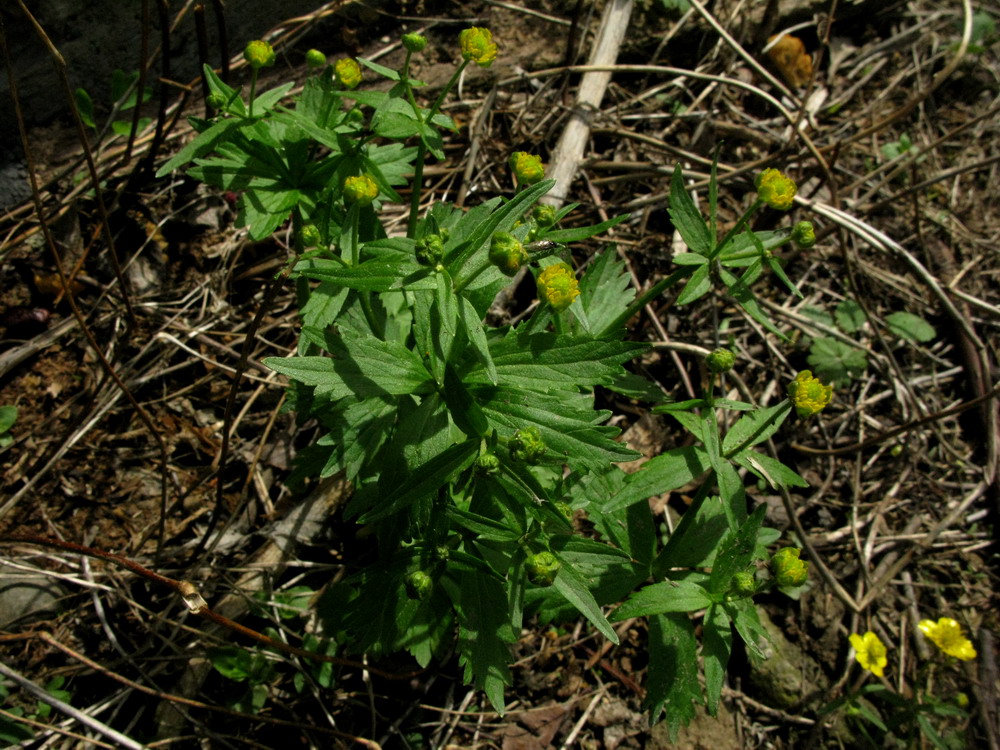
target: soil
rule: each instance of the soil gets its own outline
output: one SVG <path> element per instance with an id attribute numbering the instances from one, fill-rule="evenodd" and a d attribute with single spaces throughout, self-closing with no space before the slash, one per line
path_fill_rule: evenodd
<path id="1" fill-rule="evenodd" d="M 709 9 L 730 40 L 685 2 L 637 1 L 611 84 L 593 119 L 584 160 L 569 193 L 579 226 L 630 213 L 611 235 L 571 248 L 578 264 L 613 242 L 642 287 L 668 274 L 679 241 L 666 209 L 673 165 L 681 163 L 696 201 L 705 206 L 710 160 L 719 156 L 721 226 L 728 229 L 743 211 L 757 171 L 773 165 L 795 174 L 803 200 L 789 214 L 763 213 L 755 230 L 811 219 L 818 229 L 816 247 L 779 253 L 802 298 L 769 281 L 760 296 L 790 341 L 767 335 L 730 300 L 658 301 L 630 323 L 630 336 L 654 345 L 634 366 L 674 400 L 690 398 L 705 378 L 700 352 L 725 343 L 740 354 L 729 397 L 775 402 L 789 377 L 814 363 L 818 339 L 864 353 L 864 364 L 845 375 L 822 418 L 793 421 L 775 437 L 777 454 L 810 482 L 786 503 L 765 484 L 747 483 L 751 501 L 769 505 L 767 524 L 816 553 L 809 584 L 795 599 L 778 593 L 758 599 L 771 637 L 772 658 L 759 664 L 737 648 L 717 717 L 700 714 L 675 740 L 643 711 L 647 632 L 641 620 L 620 626 L 621 646 L 612 649 L 582 623 L 533 623 L 513 649 L 517 660 L 505 717 L 489 712 L 453 657 L 400 681 L 343 666 L 327 669 L 276 656 L 255 711 L 245 683 L 226 679 L 207 664 L 206 649 L 245 642 L 190 613 L 172 592 L 111 562 L 33 543 L 11 543 L 11 535 L 35 535 L 111 551 L 169 577 L 191 580 L 214 609 L 255 630 L 291 635 L 316 626 L 312 616 L 284 620 L 261 603 L 301 586 L 310 605 L 367 542 L 334 511 L 349 490 L 341 483 L 289 484 L 295 456 L 319 434 L 283 408 L 283 382 L 259 362 L 295 348 L 298 312 L 293 288 L 284 288 L 267 307 L 238 385 L 224 473 L 218 472 L 228 400 L 247 329 L 288 252 L 287 230 L 255 244 L 235 225 L 234 199 L 176 175 L 157 180 L 151 174 L 192 135 L 182 115 L 203 115 L 192 41 L 173 51 L 191 96 L 170 88 L 172 127 L 155 149 L 148 133 L 125 159 L 122 138 L 96 149 L 111 235 L 128 293 L 123 295 L 72 123 L 66 111 L 29 131 L 43 211 L 87 331 L 77 321 L 30 200 L 21 198 L 0 221 L 0 403 L 19 407 L 11 445 L 0 449 L 0 608 L 22 609 L 4 591 L 44 588 L 44 607 L 0 618 L 0 661 L 41 686 L 63 677 L 72 704 L 127 735 L 176 747 L 332 747 L 360 738 L 389 747 L 777 748 L 866 746 L 864 710 L 887 711 L 874 697 L 857 712 L 823 710 L 855 688 L 882 684 L 854 663 L 847 636 L 872 630 L 891 646 L 885 686 L 926 707 L 945 747 L 999 748 L 997 638 L 998 378 L 1000 291 L 997 72 L 1000 52 L 993 11 L 976 12 L 970 45 L 961 57 L 963 8 L 930 3 L 841 2 L 829 31 L 811 20 L 826 4 L 717 1 Z M 427 169 L 425 191 L 468 205 L 512 190 L 505 162 L 511 150 L 530 150 L 550 161 L 574 100 L 580 74 L 541 72 L 587 61 L 606 4 L 563 0 L 452 3 L 400 0 L 371 5 L 301 3 L 272 32 L 281 60 L 260 86 L 305 79 L 304 51 L 312 47 L 400 64 L 399 34 L 420 29 L 431 41 L 414 70 L 432 98 L 454 70 L 457 31 L 471 24 L 491 27 L 502 52 L 490 70 L 470 69 L 446 109 L 464 127 L 446 143 L 446 160 Z M 627 442 L 647 457 L 683 443 L 687 433 L 644 403 L 601 392 Z M 92 729 L 44 712 L 9 680 L 0 708 L 28 716 L 39 748 L 51 731 L 82 733 L 64 746 L 94 747 Z M 770 35 L 795 24 L 815 72 L 802 86 L 788 85 L 764 50 Z M 946 661 L 918 634 L 917 620 L 955 617 L 981 653 L 973 663 Z M 689 486 L 650 501 L 665 535 L 690 503 Z M 220 481 L 228 530 L 216 547 L 201 555 Z M 934 330 L 926 341 L 900 336 L 891 315 L 920 315 Z M 401 656 L 379 661 L 381 671 L 407 675 L 415 665 Z M 928 738 L 898 731 L 885 746 L 930 746 Z M 139 50 L 123 43 L 112 65 L 129 69 Z M 798 137 L 775 102 L 805 125 Z M 160 83 L 142 114 L 156 117 Z M 186 696 L 179 709 L 162 694 Z M 234 58 L 233 81 L 247 77 Z M 512 306 L 533 293 L 522 285 Z"/>

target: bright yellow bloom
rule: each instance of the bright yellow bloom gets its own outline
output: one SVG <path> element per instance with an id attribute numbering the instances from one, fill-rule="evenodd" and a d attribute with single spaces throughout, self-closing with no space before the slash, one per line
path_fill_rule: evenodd
<path id="1" fill-rule="evenodd" d="M 971 660 L 976 658 L 977 654 L 970 640 L 964 636 L 960 624 L 952 618 L 942 617 L 936 623 L 932 620 L 923 620 L 918 623 L 919 628 L 929 640 L 933 642 L 941 651 L 950 656 L 963 660 Z"/>
<path id="2" fill-rule="evenodd" d="M 343 188 L 343 193 L 346 201 L 350 204 L 358 204 L 362 206 L 367 206 L 371 204 L 378 195 L 379 191 L 378 185 L 371 176 L 364 174 L 359 176 L 353 176 L 346 178 Z"/>
<path id="3" fill-rule="evenodd" d="M 792 206 L 797 190 L 795 182 L 776 169 L 770 168 L 763 171 L 758 177 L 756 181 L 759 196 L 762 201 L 773 208 L 780 210 L 788 210 Z"/>
<path id="4" fill-rule="evenodd" d="M 488 28 L 471 27 L 460 32 L 459 39 L 463 58 L 474 62 L 482 67 L 489 67 L 496 58 L 498 50 L 497 46 L 492 40 L 492 34 Z"/>
<path id="5" fill-rule="evenodd" d="M 334 65 L 334 73 L 336 81 L 342 86 L 347 89 L 354 89 L 359 85 L 362 79 L 362 75 L 360 67 L 356 60 L 352 58 L 341 58 L 336 61 Z"/>
<path id="6" fill-rule="evenodd" d="M 799 416 L 806 417 L 813 415 L 821 411 L 831 401 L 833 388 L 829 385 L 823 385 L 819 379 L 815 378 L 809 370 L 803 370 L 798 373 L 795 379 L 789 384 L 787 389 L 789 397 L 794 405 Z"/>
<path id="7" fill-rule="evenodd" d="M 517 151 L 512 154 L 509 160 L 509 164 L 513 172 L 518 185 L 533 185 L 540 181 L 544 178 L 544 167 L 540 157 L 536 155 L 521 151 Z"/>
<path id="8" fill-rule="evenodd" d="M 559 262 L 545 268 L 538 276 L 537 283 L 539 297 L 548 302 L 555 312 L 560 312 L 568 308 L 580 293 L 577 280 L 571 267 L 566 262 Z"/>
<path id="9" fill-rule="evenodd" d="M 268 42 L 261 40 L 256 40 L 248 43 L 245 48 L 244 55 L 245 59 L 254 70 L 264 67 L 268 67 L 274 64 L 276 57 L 275 53 L 272 47 Z"/>
<path id="10" fill-rule="evenodd" d="M 883 668 L 887 665 L 886 648 L 875 633 L 868 631 L 863 636 L 856 634 L 851 634 L 849 640 L 856 653 L 855 658 L 862 668 L 871 672 L 878 677 L 883 677 Z"/>

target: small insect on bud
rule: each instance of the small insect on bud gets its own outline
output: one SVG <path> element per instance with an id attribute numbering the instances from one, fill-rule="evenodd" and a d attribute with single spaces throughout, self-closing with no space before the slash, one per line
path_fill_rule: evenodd
<path id="1" fill-rule="evenodd" d="M 244 57 L 252 69 L 257 70 L 264 67 L 269 67 L 274 64 L 276 57 L 275 53 L 272 47 L 268 42 L 261 40 L 256 40 L 248 43 L 245 48 L 244 53 Z"/>
<path id="2" fill-rule="evenodd" d="M 309 49 L 305 55 L 307 65 L 311 68 L 323 68 L 327 63 L 327 58 L 324 53 L 317 49 Z"/>
<path id="3" fill-rule="evenodd" d="M 529 581 L 537 586 L 546 587 L 551 586 L 555 580 L 561 565 L 557 558 L 551 552 L 543 551 L 534 554 L 527 558 L 525 565 L 526 574 Z"/>
<path id="4" fill-rule="evenodd" d="M 344 198 L 348 204 L 357 204 L 362 207 L 370 205 L 378 195 L 379 191 L 378 186 L 372 177 L 367 174 L 357 176 L 353 176 L 346 178 L 343 188 Z"/>
<path id="5" fill-rule="evenodd" d="M 733 367 L 735 363 L 735 354 L 731 351 L 725 348 L 718 348 L 709 354 L 706 358 L 706 364 L 711 372 L 716 373 L 724 373 L 730 371 Z"/>
<path id="6" fill-rule="evenodd" d="M 427 38 L 417 33 L 407 33 L 402 36 L 402 43 L 405 49 L 412 53 L 419 53 L 427 46 Z"/>
<path id="7" fill-rule="evenodd" d="M 795 182 L 776 169 L 770 168 L 761 172 L 756 181 L 759 198 L 769 206 L 778 210 L 787 210 L 792 207 L 797 190 Z"/>
<path id="8" fill-rule="evenodd" d="M 508 232 L 497 232 L 492 236 L 488 259 L 507 276 L 514 276 L 523 265 L 529 261 L 528 255 L 522 243 L 512 234 Z"/>

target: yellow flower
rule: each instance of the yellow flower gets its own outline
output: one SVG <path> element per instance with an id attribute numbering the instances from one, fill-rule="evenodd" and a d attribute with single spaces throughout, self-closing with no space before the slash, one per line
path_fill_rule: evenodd
<path id="1" fill-rule="evenodd" d="M 248 43 L 245 48 L 244 57 L 251 67 L 255 70 L 264 67 L 268 67 L 274 64 L 276 57 L 275 53 L 272 47 L 268 42 L 261 40 L 256 40 Z"/>
<path id="2" fill-rule="evenodd" d="M 379 191 L 377 184 L 371 176 L 364 174 L 359 176 L 353 176 L 346 178 L 343 188 L 343 193 L 346 201 L 350 204 L 358 204 L 361 206 L 367 206 L 371 204 L 378 195 Z"/>
<path id="3" fill-rule="evenodd" d="M 460 32 L 459 39 L 463 58 L 476 63 L 482 67 L 489 67 L 496 58 L 498 49 L 496 44 L 492 40 L 492 34 L 488 28 L 471 27 Z"/>
<path id="4" fill-rule="evenodd" d="M 544 167 L 540 157 L 523 151 L 517 151 L 512 154 L 509 160 L 509 164 L 513 172 L 518 185 L 533 185 L 540 181 L 544 178 Z"/>
<path id="5" fill-rule="evenodd" d="M 856 634 L 851 634 L 849 640 L 856 653 L 855 658 L 862 668 L 871 672 L 878 677 L 883 677 L 883 668 L 887 665 L 886 648 L 875 633 L 868 631 L 863 636 Z"/>
<path id="6" fill-rule="evenodd" d="M 936 623 L 932 620 L 923 620 L 918 623 L 919 628 L 929 640 L 933 642 L 941 651 L 950 656 L 963 660 L 971 660 L 976 658 L 977 654 L 970 640 L 964 637 L 960 624 L 952 618 L 942 617 Z"/>
<path id="7" fill-rule="evenodd" d="M 362 79 L 362 75 L 360 67 L 356 60 L 352 58 L 341 58 L 336 61 L 334 67 L 334 73 L 336 81 L 342 86 L 347 89 L 354 89 L 359 85 Z"/>
<path id="8" fill-rule="evenodd" d="M 794 405 L 799 416 L 806 417 L 813 415 L 821 411 L 831 401 L 833 388 L 829 385 L 823 385 L 819 379 L 815 378 L 809 370 L 803 370 L 798 373 L 795 379 L 789 384 L 787 389 L 789 397 Z"/>
<path id="9" fill-rule="evenodd" d="M 756 181 L 759 196 L 762 201 L 773 208 L 780 210 L 788 210 L 792 206 L 797 190 L 795 182 L 776 169 L 771 168 L 763 171 L 758 177 Z"/>
<path id="10" fill-rule="evenodd" d="M 548 302 L 555 312 L 560 312 L 568 308 L 580 293 L 577 280 L 571 267 L 566 262 L 559 262 L 545 268 L 538 276 L 537 283 L 539 297 Z"/>

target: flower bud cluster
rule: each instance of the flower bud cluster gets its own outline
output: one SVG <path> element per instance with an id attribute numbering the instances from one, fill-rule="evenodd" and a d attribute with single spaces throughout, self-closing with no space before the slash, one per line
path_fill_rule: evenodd
<path id="1" fill-rule="evenodd" d="M 421 264 L 427 266 L 435 266 L 439 264 L 443 258 L 444 252 L 444 243 L 448 240 L 448 229 L 442 229 L 439 233 L 427 235 L 416 241 L 415 252 L 416 260 Z"/>
<path id="2" fill-rule="evenodd" d="M 538 428 L 533 425 L 516 430 L 509 442 L 509 452 L 512 459 L 533 465 L 538 464 L 545 455 L 546 447 Z"/>

